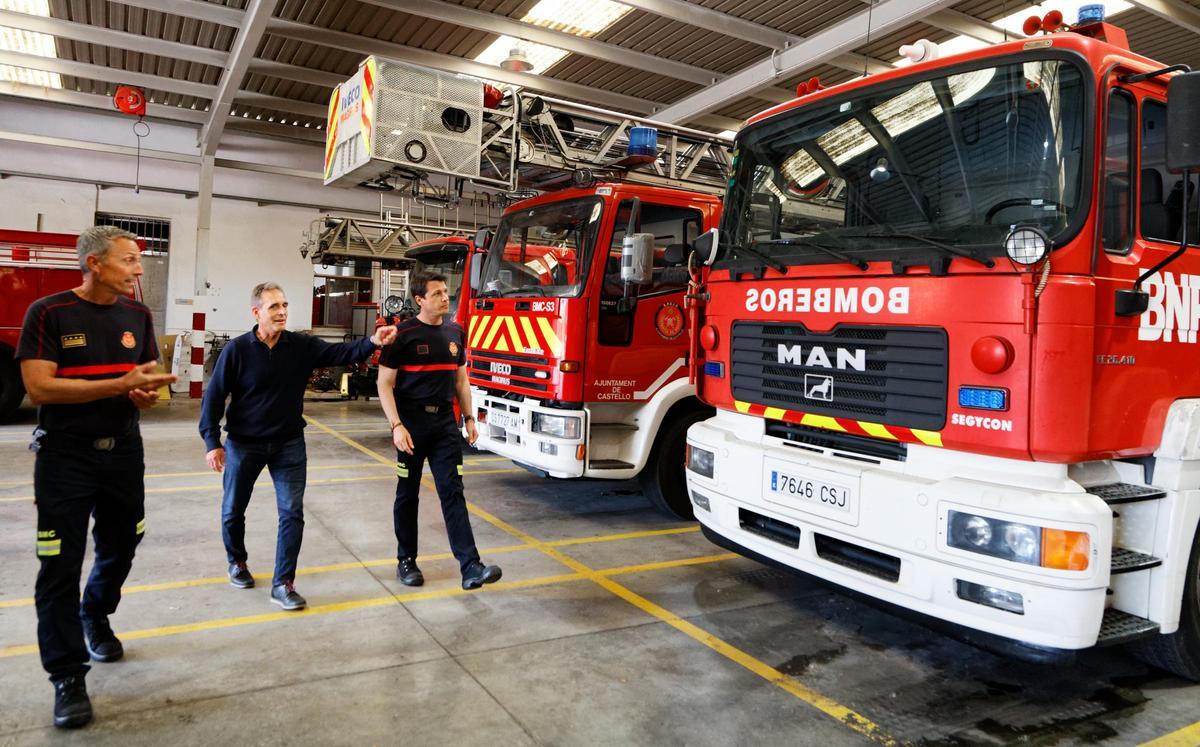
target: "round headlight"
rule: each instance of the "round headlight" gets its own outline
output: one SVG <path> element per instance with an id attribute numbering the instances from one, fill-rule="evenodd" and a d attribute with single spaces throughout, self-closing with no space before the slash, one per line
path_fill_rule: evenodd
<path id="1" fill-rule="evenodd" d="M 1021 524 L 1008 524 L 1004 530 L 1004 541 L 1014 555 L 1014 559 L 1024 562 L 1031 562 L 1036 563 L 1040 544 L 1038 535 L 1033 527 Z"/>
<path id="2" fill-rule="evenodd" d="M 963 526 L 963 537 L 969 542 L 977 547 L 985 547 L 991 543 L 993 536 L 993 531 L 990 523 L 987 519 L 977 516 L 972 516 Z"/>
<path id="3" fill-rule="evenodd" d="M 1045 258 L 1049 248 L 1049 240 L 1046 234 L 1040 229 L 1030 226 L 1018 226 L 1009 233 L 1004 242 L 1005 249 L 1009 258 L 1015 262 L 1024 265 L 1033 265 Z"/>

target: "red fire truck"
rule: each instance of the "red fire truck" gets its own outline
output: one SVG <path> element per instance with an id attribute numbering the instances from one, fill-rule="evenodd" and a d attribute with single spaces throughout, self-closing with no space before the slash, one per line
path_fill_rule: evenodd
<path id="1" fill-rule="evenodd" d="M 38 298 L 77 286 L 81 276 L 75 247 L 77 235 L 6 230 L 0 230 L 0 421 L 10 418 L 20 406 L 25 394 L 18 364 L 14 357 L 21 328 L 28 307 Z"/>
<path id="2" fill-rule="evenodd" d="M 941 623 L 983 644 L 1043 659 L 1098 645 L 1133 642 L 1147 660 L 1184 676 L 1200 679 L 1200 370 L 1195 363 L 1200 313 L 1200 253 L 1179 247 L 1196 244 L 1195 177 L 1180 169 L 1200 167 L 1200 98 L 1196 78 L 1129 51 L 1123 31 L 1098 20 L 1044 35 L 912 65 L 825 89 L 807 84 L 798 99 L 754 117 L 737 137 L 737 160 L 720 230 L 695 243 L 704 283 L 695 295 L 698 392 L 718 413 L 689 429 L 687 482 L 699 521 L 711 541 L 752 558 L 804 572 Z"/>
<path id="3" fill-rule="evenodd" d="M 434 272 L 446 276 L 451 300 L 451 318 L 465 328 L 467 313 L 470 303 L 470 287 L 463 282 L 469 271 L 468 267 L 475 253 L 474 244 L 471 239 L 453 235 L 426 240 L 412 244 L 403 255 L 414 263 L 411 272 Z"/>
<path id="4" fill-rule="evenodd" d="M 692 241 L 719 222 L 720 199 L 693 191 L 619 182 L 555 191 L 509 207 L 487 245 L 487 255 L 472 278 L 476 296 L 468 315 L 469 370 L 480 433 L 478 447 L 508 457 L 542 475 L 560 478 L 595 477 L 614 479 L 641 478 L 646 495 L 656 508 L 678 517 L 691 518 L 682 465 L 687 426 L 712 414 L 696 398 L 687 374 L 687 325 L 683 307 L 689 277 L 685 262 Z"/>

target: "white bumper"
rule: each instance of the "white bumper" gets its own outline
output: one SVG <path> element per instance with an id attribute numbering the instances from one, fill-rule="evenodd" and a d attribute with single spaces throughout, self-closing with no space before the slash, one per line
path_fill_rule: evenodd
<path id="1" fill-rule="evenodd" d="M 578 457 L 588 431 L 587 412 L 583 410 L 566 410 L 541 407 L 535 400 L 527 399 L 516 401 L 493 396 L 478 388 L 472 388 L 472 402 L 477 412 L 479 437 L 475 446 L 512 460 L 517 463 L 545 472 L 553 478 L 573 478 L 583 476 L 585 467 L 584 460 Z M 579 438 L 561 438 L 532 431 L 533 413 L 580 418 Z"/>
<path id="2" fill-rule="evenodd" d="M 1109 580 L 1112 522 L 1109 506 L 1068 479 L 1065 466 L 1007 460 L 909 444 L 905 462 L 880 459 L 875 463 L 836 456 L 829 450 L 813 451 L 764 436 L 762 419 L 720 411 L 716 417 L 690 427 L 687 442 L 716 453 L 713 479 L 687 471 L 688 492 L 708 498 L 709 510 L 697 505 L 696 516 L 711 532 L 775 561 L 870 596 L 959 625 L 1033 645 L 1063 649 L 1080 649 L 1095 645 L 1103 614 Z M 1091 549 L 1088 570 L 1070 571 L 1042 568 L 948 547 L 946 535 L 947 515 L 951 509 L 1038 526 L 1088 532 Z M 789 475 L 850 491 L 849 511 L 810 501 L 781 495 L 770 488 L 771 472 Z M 1021 594 L 1023 615 L 958 598 L 958 580 Z M 760 516 L 799 530 L 798 548 L 747 529 Z M 867 571 L 851 567 L 861 548 L 877 562 Z M 899 571 L 890 580 L 879 565 Z"/>

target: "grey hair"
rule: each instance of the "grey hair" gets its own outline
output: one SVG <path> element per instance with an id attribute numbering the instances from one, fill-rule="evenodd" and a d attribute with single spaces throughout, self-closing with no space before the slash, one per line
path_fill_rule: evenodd
<path id="1" fill-rule="evenodd" d="M 136 242 L 137 238 L 135 234 L 116 226 L 93 226 L 83 231 L 79 236 L 77 242 L 78 258 L 81 270 L 84 274 L 91 272 L 86 261 L 88 256 L 93 256 L 100 260 L 104 258 L 115 240 L 126 239 Z"/>
<path id="2" fill-rule="evenodd" d="M 262 298 L 262 294 L 269 290 L 278 290 L 284 292 L 281 286 L 274 282 L 268 281 L 259 284 L 254 287 L 251 294 L 252 305 L 256 307 L 261 305 Z"/>

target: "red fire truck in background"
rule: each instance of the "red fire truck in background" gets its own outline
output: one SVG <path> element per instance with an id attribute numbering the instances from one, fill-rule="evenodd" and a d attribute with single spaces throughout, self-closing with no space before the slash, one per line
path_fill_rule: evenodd
<path id="1" fill-rule="evenodd" d="M 38 298 L 78 286 L 81 277 L 76 249 L 77 236 L 69 234 L 0 230 L 0 421 L 10 418 L 20 406 L 25 394 L 18 364 L 14 357 L 21 328 L 27 309 Z"/>
<path id="2" fill-rule="evenodd" d="M 612 182 L 549 193 L 509 207 L 488 243 L 486 257 L 471 274 L 476 296 L 468 315 L 469 370 L 480 435 L 477 445 L 550 477 L 640 478 L 653 506 L 673 516 L 691 518 L 682 465 L 687 426 L 712 414 L 696 398 L 687 374 L 688 330 L 683 305 L 689 278 L 686 261 L 692 241 L 719 222 L 720 200 L 710 194 L 623 182 Z"/>
<path id="3" fill-rule="evenodd" d="M 737 159 L 720 230 L 695 242 L 704 284 L 696 294 L 698 394 L 718 412 L 689 430 L 687 480 L 697 517 L 710 540 L 736 552 L 824 579 L 951 627 L 971 639 L 1021 655 L 1047 658 L 1098 645 L 1131 642 L 1148 661 L 1187 677 L 1200 679 L 1200 368 L 1196 365 L 1200 307 L 1200 257 L 1196 245 L 1195 177 L 1183 169 L 1200 167 L 1200 82 L 1129 50 L 1123 31 L 1097 19 L 1071 29 L 898 69 L 826 89 L 811 84 L 799 99 L 753 118 L 737 137 Z"/>

